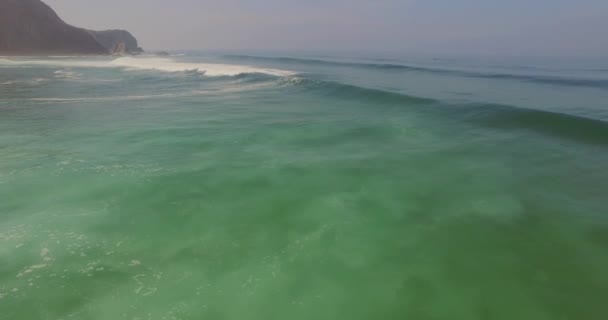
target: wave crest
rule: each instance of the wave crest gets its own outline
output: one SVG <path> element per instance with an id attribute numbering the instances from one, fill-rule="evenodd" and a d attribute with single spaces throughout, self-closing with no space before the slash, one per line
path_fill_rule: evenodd
<path id="1" fill-rule="evenodd" d="M 295 74 L 291 71 L 234 64 L 196 63 L 182 62 L 169 58 L 141 57 L 122 57 L 114 60 L 67 60 L 63 59 L 25 60 L 17 59 L 13 60 L 5 59 L 0 59 L 0 66 L 6 66 L 10 67 L 19 66 L 39 66 L 60 67 L 67 68 L 71 67 L 94 68 L 123 68 L 133 70 L 154 70 L 164 72 L 194 72 L 210 76 L 235 76 L 243 74 L 266 74 L 274 76 L 289 76 Z"/>
<path id="2" fill-rule="evenodd" d="M 349 67 L 383 70 L 393 70 L 422 72 L 443 75 L 447 75 L 471 78 L 511 80 L 565 86 L 588 87 L 599 88 L 604 89 L 608 88 L 608 79 L 602 78 L 575 78 L 555 76 L 508 73 L 480 72 L 468 70 L 448 69 L 437 68 L 402 64 L 382 63 L 348 62 L 341 62 L 328 60 L 285 57 L 270 57 L 243 55 L 225 55 L 225 58 L 256 61 L 264 61 L 288 63 L 294 63 L 306 65 Z M 602 70 L 593 70 L 597 72 Z"/>
<path id="3" fill-rule="evenodd" d="M 260 68 L 243 65 L 213 64 L 180 62 L 167 58 L 145 58 L 123 57 L 111 62 L 112 65 L 134 69 L 155 70 L 169 72 L 198 72 L 210 76 L 234 76 L 242 74 L 250 74 L 257 73 L 268 74 L 278 76 L 286 76 L 293 75 L 293 72 L 282 70 L 266 68 Z"/>
<path id="4" fill-rule="evenodd" d="M 278 80 L 278 84 L 282 86 L 290 86 L 307 91 L 313 91 L 317 94 L 342 99 L 354 99 L 358 101 L 364 101 L 372 105 L 386 105 L 410 107 L 426 107 L 424 110 L 462 121 L 496 129 L 509 130 L 524 130 L 533 131 L 539 134 L 564 139 L 573 140 L 583 143 L 597 145 L 608 146 L 608 122 L 575 115 L 542 110 L 527 109 L 514 106 L 483 103 L 477 104 L 456 105 L 436 100 L 402 94 L 383 90 L 367 88 L 335 82 L 309 79 L 297 77 L 289 77 Z"/>

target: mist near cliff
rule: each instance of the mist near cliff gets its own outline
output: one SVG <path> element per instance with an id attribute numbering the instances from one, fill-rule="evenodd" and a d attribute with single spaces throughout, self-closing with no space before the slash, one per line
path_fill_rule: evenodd
<path id="1" fill-rule="evenodd" d="M 234 0 L 177 0 L 173 1 L 139 0 L 122 1 L 116 0 L 46 0 L 68 23 L 91 29 L 124 28 L 131 31 L 145 48 L 158 49 L 290 50 L 343 51 L 392 51 L 441 54 L 553 55 L 562 56 L 600 56 L 608 54 L 608 41 L 597 41 L 604 38 L 603 32 L 608 29 L 608 2 L 603 0 L 542 0 L 536 1 L 438 0 L 430 1 L 408 0 L 331 0 L 327 1 L 265 0 L 238 1 Z"/>

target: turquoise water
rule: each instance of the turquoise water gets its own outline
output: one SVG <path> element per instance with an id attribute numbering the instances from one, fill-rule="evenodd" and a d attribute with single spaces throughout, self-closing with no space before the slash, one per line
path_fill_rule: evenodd
<path id="1" fill-rule="evenodd" d="M 0 58 L 0 319 L 463 319 L 604 320 L 608 310 L 608 67 L 598 62 L 571 63 L 548 62 L 375 59 L 356 57 L 289 57 L 187 54 L 168 58 Z"/>

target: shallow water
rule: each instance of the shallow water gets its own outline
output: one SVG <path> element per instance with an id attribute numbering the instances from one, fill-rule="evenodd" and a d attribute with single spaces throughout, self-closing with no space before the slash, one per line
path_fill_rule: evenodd
<path id="1" fill-rule="evenodd" d="M 593 319 L 604 319 L 608 311 L 605 300 L 608 294 L 608 116 L 608 76 L 595 65 L 532 71 L 512 62 L 498 72 L 486 65 L 445 62 L 408 64 L 404 62 L 355 59 L 282 58 L 191 55 L 134 61 L 99 58 L 0 58 L 0 319 Z"/>

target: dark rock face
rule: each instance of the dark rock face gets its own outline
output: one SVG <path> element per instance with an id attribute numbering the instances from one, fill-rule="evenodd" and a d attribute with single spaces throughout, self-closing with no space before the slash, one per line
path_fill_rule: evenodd
<path id="1" fill-rule="evenodd" d="M 142 49 L 138 47 L 137 40 L 128 32 L 123 30 L 91 31 L 69 25 L 62 20 L 49 6 L 39 0 L 0 0 L 0 55 L 72 55 L 76 54 L 93 55 L 102 55 L 111 53 L 126 54 L 141 53 Z"/>
<path id="2" fill-rule="evenodd" d="M 13 55 L 23 54 L 27 55 L 54 54 L 106 54 L 107 50 L 100 44 L 85 30 L 71 26 L 62 21 L 51 8 L 39 0 L 0 0 L 0 54 Z"/>
<path id="3" fill-rule="evenodd" d="M 137 40 L 132 34 L 125 30 L 108 30 L 104 31 L 89 31 L 100 44 L 109 52 L 113 54 L 135 54 L 143 52 L 143 49 L 138 46 Z"/>

